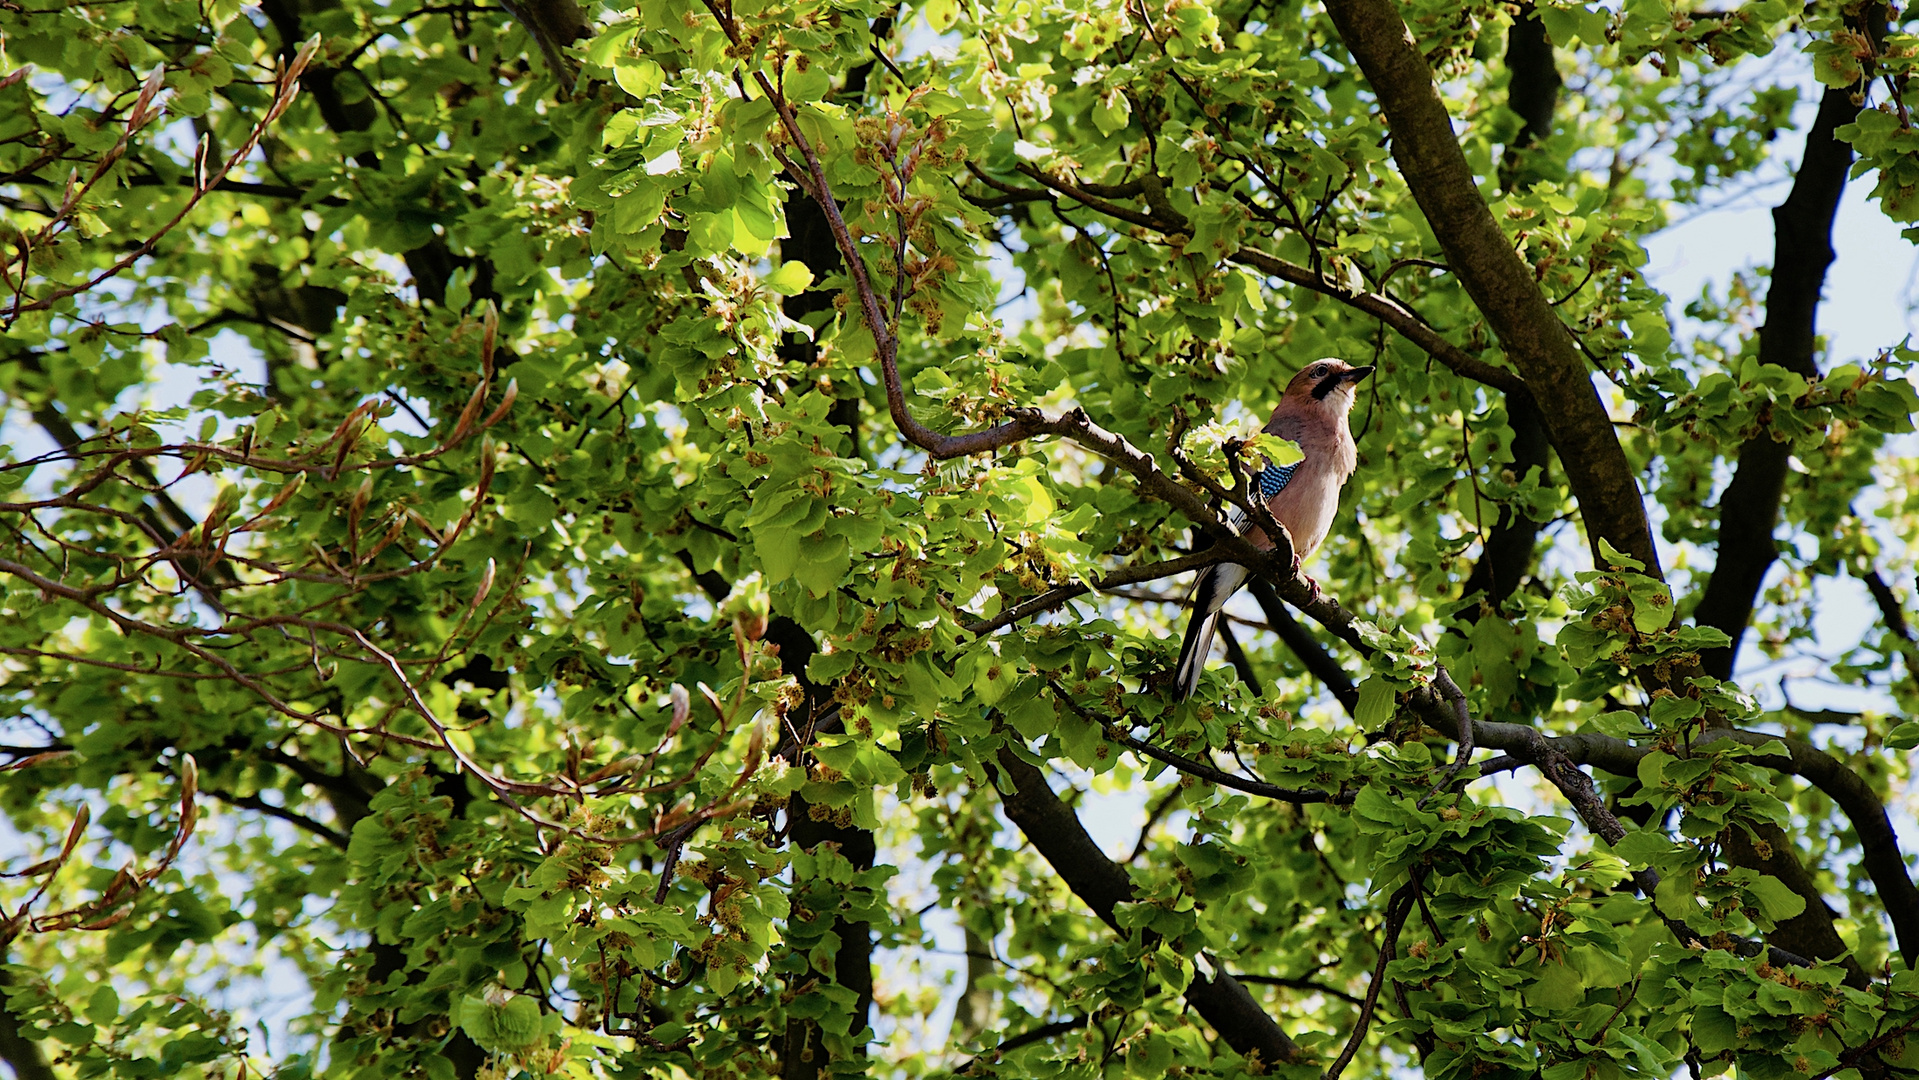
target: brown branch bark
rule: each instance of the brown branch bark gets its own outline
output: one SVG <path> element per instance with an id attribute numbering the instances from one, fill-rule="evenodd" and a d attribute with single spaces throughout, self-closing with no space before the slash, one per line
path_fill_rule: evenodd
<path id="1" fill-rule="evenodd" d="M 1756 756 L 1748 759 L 1763 767 L 1802 778 L 1830 797 L 1846 816 L 1861 844 L 1861 864 L 1865 867 L 1893 925 L 1895 940 L 1909 967 L 1919 964 L 1919 893 L 1905 867 L 1898 836 L 1884 806 L 1865 779 L 1839 759 L 1800 740 L 1728 728 L 1704 731 L 1692 744 L 1698 748 L 1726 739 L 1756 748 L 1777 740 L 1785 746 L 1788 754 Z M 1480 722 L 1475 731 L 1482 745 L 1511 752 L 1540 738 L 1575 764 L 1591 765 L 1621 776 L 1636 776 L 1638 762 L 1653 748 L 1636 746 L 1622 739 L 1591 733 L 1547 739 L 1525 725 Z M 1482 772 L 1498 771 L 1525 760 L 1515 752 L 1510 764 L 1494 760 L 1482 763 Z"/>
<path id="2" fill-rule="evenodd" d="M 1135 899 L 1127 871 L 1107 857 L 1086 831 L 1076 814 L 1052 791 L 1039 769 L 1020 759 L 1011 749 L 1002 748 L 988 773 L 999 773 L 996 782 L 1013 790 L 1000 792 L 1004 812 L 1074 893 L 1107 925 L 1117 930 L 1116 906 Z M 1296 1061 L 1302 1052 L 1237 980 L 1220 970 L 1211 979 L 1197 971 L 1185 994 L 1186 1000 L 1238 1054 L 1258 1056 L 1265 1063 Z"/>
<path id="3" fill-rule="evenodd" d="M 1429 67 L 1392 0 L 1329 0 L 1328 11 L 1378 99 L 1392 132 L 1392 155 L 1461 282 L 1494 331 L 1533 394 L 1566 474 L 1596 555 L 1598 539 L 1641 561 L 1652 576 L 1663 579 L 1643 500 L 1635 476 L 1575 342 L 1483 201 Z M 1821 896 L 1796 861 L 1779 878 L 1807 901 L 1805 922 L 1777 928 L 1771 938 L 1784 951 L 1825 956 L 1837 937 Z M 1782 831 L 1767 827 L 1760 837 L 1776 851 L 1791 849 Z M 1548 763 L 1541 768 L 1572 799 L 1571 777 Z"/>
<path id="4" fill-rule="evenodd" d="M 1392 0 L 1330 0 L 1326 8 L 1374 92 L 1391 130 L 1392 155 L 1460 281 L 1486 319 L 1537 402 L 1566 472 L 1596 553 L 1599 538 L 1643 562 L 1655 576 L 1661 572 L 1638 482 L 1576 344 L 1484 201 L 1426 61 Z"/>
<path id="5" fill-rule="evenodd" d="M 1353 1029 L 1341 1051 L 1324 1075 L 1325 1080 L 1338 1080 L 1361 1046 L 1374 1015 L 1380 993 L 1386 982 L 1386 968 L 1395 956 L 1398 936 L 1413 907 L 1420 884 L 1420 876 L 1416 875 L 1390 897 L 1384 911 L 1384 917 L 1374 970 Z"/>
<path id="6" fill-rule="evenodd" d="M 1760 333 L 1760 359 L 1816 379 L 1816 315 L 1826 271 L 1832 261 L 1831 230 L 1852 158 L 1851 148 L 1834 137 L 1835 129 L 1858 113 L 1849 92 L 1830 88 L 1823 97 L 1792 192 L 1775 211 L 1776 247 L 1774 274 L 1767 296 L 1767 321 Z M 1715 569 L 1695 614 L 1696 623 L 1718 627 L 1732 639 L 1731 646 L 1705 653 L 1701 664 L 1710 673 L 1729 678 L 1760 587 L 1778 552 L 1774 538 L 1788 470 L 1788 448 L 1763 429 L 1742 445 L 1735 477 L 1721 498 L 1721 527 Z M 1762 828 L 1763 849 L 1736 829 L 1727 850 L 1736 864 L 1774 875 L 1807 900 L 1805 911 L 1777 927 L 1771 937 L 1798 951 L 1821 957 L 1837 956 L 1846 949 L 1834 925 L 1835 913 L 1826 905 L 1780 829 Z M 1843 806 L 1854 821 L 1868 865 L 1896 931 L 1909 968 L 1919 953 L 1919 900 L 1915 900 L 1889 821 L 1881 828 L 1866 806 Z M 1848 984 L 1865 985 L 1868 976 L 1850 956 L 1846 962 Z"/>
<path id="7" fill-rule="evenodd" d="M 590 34 L 590 29 L 583 11 L 575 0 L 502 0 L 501 6 L 528 30 L 560 85 L 563 93 L 570 94 L 573 90 L 577 74 L 575 66 L 562 50 Z"/>
<path id="8" fill-rule="evenodd" d="M 1483 722 L 1475 727 L 1481 744 L 1503 749 L 1515 760 L 1533 766 L 1559 790 L 1589 829 L 1612 845 L 1624 840 L 1628 830 L 1605 804 L 1592 781 L 1559 744 L 1528 725 Z M 1630 878 L 1675 939 L 1688 947 L 1709 948 L 1702 937 L 1682 921 L 1661 912 L 1653 901 L 1661 876 L 1648 867 L 1634 872 Z M 1732 951 L 1744 957 L 1763 954 L 1776 966 L 1809 966 L 1814 962 L 1797 953 L 1756 942 L 1734 941 Z"/>
<path id="9" fill-rule="evenodd" d="M 471 268 L 475 274 L 470 294 L 475 302 L 500 298 L 493 288 L 494 268 L 489 258 L 456 255 L 442 237 L 436 236 L 424 246 L 402 253 L 420 299 L 443 305 L 452 274 L 460 268 Z M 300 78 L 301 89 L 312 97 L 330 131 L 343 135 L 369 130 L 378 117 L 378 107 L 369 96 L 348 103 L 336 83 L 354 68 L 310 64 Z M 278 53 L 286 59 L 307 36 L 305 18 L 319 16 L 340 6 L 338 0 L 262 0 L 261 10 L 279 35 Z M 352 160 L 365 169 L 379 169 L 381 156 L 369 148 L 354 155 Z"/>
<path id="10" fill-rule="evenodd" d="M 1501 186 L 1510 191 L 1521 176 L 1527 150 L 1550 136 L 1561 82 L 1551 41 L 1531 2 L 1521 3 L 1508 34 L 1505 62 L 1509 73 L 1508 106 L 1523 119 L 1523 126 L 1506 150 L 1501 170 Z M 1461 613 L 1469 621 L 1476 621 L 1483 609 L 1499 610 L 1532 565 L 1540 526 L 1516 506 L 1504 505 L 1462 590 L 1461 596 L 1484 592 L 1484 605 Z M 1530 396 L 1507 395 L 1508 424 L 1512 432 L 1512 473 L 1522 481 L 1537 467 L 1543 478 L 1550 465 L 1550 443 L 1540 411 Z"/>
<path id="11" fill-rule="evenodd" d="M 1216 627 L 1229 664 L 1235 671 L 1240 681 L 1246 684 L 1256 698 L 1264 698 L 1265 691 L 1249 656 L 1232 630 L 1230 620 L 1222 620 Z"/>
<path id="12" fill-rule="evenodd" d="M 1831 233 L 1854 154 L 1850 145 L 1835 137 L 1836 128 L 1854 120 L 1860 108 L 1847 88 L 1829 88 L 1824 92 L 1790 195 L 1772 211 L 1775 224 L 1775 258 L 1766 297 L 1766 320 L 1759 332 L 1759 362 L 1784 367 L 1812 381 L 1820 377 L 1816 361 L 1816 316 L 1828 268 L 1835 257 Z M 1721 496 L 1716 562 L 1694 615 L 1697 624 L 1719 628 L 1733 640 L 1728 647 L 1704 652 L 1701 665 L 1710 675 L 1730 679 L 1736 655 L 1766 576 L 1777 557 L 1776 529 L 1788 474 L 1789 447 L 1763 426 L 1740 446 L 1734 478 Z"/>

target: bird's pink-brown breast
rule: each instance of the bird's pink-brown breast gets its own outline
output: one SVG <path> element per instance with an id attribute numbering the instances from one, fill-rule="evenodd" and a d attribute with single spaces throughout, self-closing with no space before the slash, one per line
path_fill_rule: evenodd
<path id="1" fill-rule="evenodd" d="M 1291 387 L 1264 430 L 1297 443 L 1304 456 L 1290 483 L 1268 501 L 1269 508 L 1292 536 L 1299 557 L 1304 561 L 1324 541 L 1337 510 L 1342 487 L 1356 468 L 1357 455 L 1347 418 L 1351 394 L 1336 394 L 1318 401 L 1310 396 L 1311 383 L 1305 383 L 1306 393 L 1295 396 Z M 1266 547 L 1263 536 L 1254 540 Z"/>

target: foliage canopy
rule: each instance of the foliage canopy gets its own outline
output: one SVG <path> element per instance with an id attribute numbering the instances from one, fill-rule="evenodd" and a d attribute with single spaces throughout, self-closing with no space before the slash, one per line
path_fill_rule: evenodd
<path id="1" fill-rule="evenodd" d="M 1919 898 L 1888 809 L 1910 785 L 1919 649 L 1901 602 L 1919 526 L 1908 349 L 1829 356 L 1816 325 L 1840 191 L 1864 183 L 1894 222 L 1919 221 L 1919 145 L 1902 96 L 1919 44 L 1887 5 L 1845 5 L 1279 0 L 646 0 L 637 7 L 300 0 L 44 4 L 0 2 L 0 376 L 10 448 L 0 467 L 0 659 L 6 811 L 21 849 L 0 886 L 0 1053 L 17 1076 L 785 1076 L 1333 1076 L 1415 1068 L 1432 1077 L 1900 1076 L 1919 1068 Z M 1362 460 L 1311 582 L 1225 525 L 1253 462 L 1291 448 L 1245 438 L 1298 367 L 1328 354 L 1381 367 L 1353 418 Z M 1698 297 L 1667 297 L 1641 275 L 1650 233 L 1761 179 L 1803 141 L 1778 209 L 1775 263 Z M 1828 671 L 1874 706 L 1847 714 L 1791 708 L 1732 663 L 1815 655 L 1813 622 L 1836 577 L 1864 583 L 1872 626 Z M 1229 558 L 1255 577 L 1196 700 L 1165 693 L 1187 572 Z M 1135 844 L 1103 849 L 1084 825 L 1144 820 Z"/>

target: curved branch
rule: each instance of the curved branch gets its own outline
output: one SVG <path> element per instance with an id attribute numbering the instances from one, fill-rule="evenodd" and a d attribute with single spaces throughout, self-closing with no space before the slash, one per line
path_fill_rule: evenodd
<path id="1" fill-rule="evenodd" d="M 1511 396 L 1531 398 L 1526 381 L 1517 373 L 1485 362 L 1467 352 L 1430 327 L 1396 299 L 1378 292 L 1349 291 L 1312 271 L 1251 248 L 1242 248 L 1229 259 L 1284 281 L 1336 299 L 1384 323 L 1455 374 L 1503 391 Z"/>
<path id="2" fill-rule="evenodd" d="M 1386 982 L 1386 968 L 1395 956 L 1397 938 L 1414 905 L 1423 874 L 1415 873 L 1414 877 L 1393 894 L 1387 903 L 1375 967 L 1353 1030 L 1340 1053 L 1324 1075 L 1325 1080 L 1337 1080 L 1356 1054 L 1372 1021 L 1380 992 Z"/>
<path id="3" fill-rule="evenodd" d="M 956 1075 L 966 1075 L 983 1060 L 997 1062 L 1001 1056 L 1018 1048 L 1074 1031 L 1086 1026 L 1091 1017 L 1081 1016 L 1072 1019 L 1050 1022 L 1008 1038 L 990 1050 L 967 1060 L 954 1070 Z"/>
<path id="4" fill-rule="evenodd" d="M 1171 766 L 1179 771 L 1218 785 L 1273 800 L 1299 805 L 1322 803 L 1346 805 L 1353 801 L 1354 793 L 1346 791 L 1330 792 L 1317 789 L 1292 789 L 1241 777 L 1196 760 L 1151 744 L 1108 726 L 1105 731 L 1108 737 L 1131 750 Z M 1081 712 L 1068 701 L 1069 707 Z"/>
<path id="5" fill-rule="evenodd" d="M 1350 290 L 1319 273 L 1252 248 L 1243 248 L 1228 258 L 1263 274 L 1340 301 L 1386 324 L 1454 373 L 1516 396 L 1529 396 L 1525 383 L 1517 373 L 1483 362 L 1438 333 L 1401 302 L 1383 293 Z M 1191 228 L 1184 218 L 1169 210 L 1149 214 L 1116 204 L 1089 185 L 1066 181 L 1023 162 L 1018 170 L 1053 191 L 1114 219 L 1169 234 Z M 1006 184 L 975 171 L 980 178 L 1007 196 L 1035 197 L 1041 194 Z"/>
<path id="6" fill-rule="evenodd" d="M 262 119 L 255 125 L 240 147 L 209 176 L 195 184 L 184 206 L 144 241 L 105 269 L 79 283 L 60 287 L 29 302 L 17 291 L 13 305 L 0 324 L 9 327 L 23 314 L 49 308 L 59 301 L 88 291 L 125 270 L 154 251 L 164 236 L 185 219 L 206 194 L 222 182 L 233 168 L 250 155 L 270 126 L 279 119 L 300 89 L 300 77 L 319 48 L 321 42 L 316 38 L 303 45 L 280 74 L 275 96 Z M 27 277 L 29 251 L 23 247 L 19 270 L 22 287 Z M 129 138 L 138 117 L 130 121 Z M 0 271 L 9 264 L 0 263 Z"/>
<path id="7" fill-rule="evenodd" d="M 1628 831 L 1604 803 L 1591 779 L 1555 741 L 1527 725 L 1483 722 L 1475 726 L 1481 744 L 1506 749 L 1513 760 L 1533 766 L 1564 795 L 1588 828 L 1614 846 L 1624 840 Z M 1632 872 L 1631 881 L 1675 938 L 1689 948 L 1715 948 L 1682 920 L 1667 915 L 1653 901 L 1661 876 L 1650 867 Z M 1813 967 L 1817 961 L 1756 941 L 1735 939 L 1729 950 L 1745 958 L 1763 954 L 1775 966 Z"/>
<path id="8" fill-rule="evenodd" d="M 1339 662 L 1307 629 L 1291 616 L 1270 583 L 1259 577 L 1249 583 L 1250 591 L 1262 609 L 1272 630 L 1295 654 L 1310 673 L 1319 679 L 1351 716 L 1357 711 L 1359 689 Z"/>

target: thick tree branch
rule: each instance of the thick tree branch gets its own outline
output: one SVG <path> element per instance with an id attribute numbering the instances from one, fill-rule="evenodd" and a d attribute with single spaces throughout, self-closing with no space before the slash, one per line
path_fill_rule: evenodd
<path id="1" fill-rule="evenodd" d="M 1860 108 L 1847 88 L 1829 88 L 1824 92 L 1790 195 L 1772 211 L 1775 224 L 1775 258 L 1766 297 L 1766 320 L 1759 332 L 1759 359 L 1816 381 L 1816 316 L 1828 268 L 1834 259 L 1832 229 L 1854 154 L 1850 145 L 1835 137 L 1836 128 L 1853 121 Z M 1714 569 L 1694 614 L 1696 624 L 1717 627 L 1732 639 L 1730 646 L 1702 653 L 1702 667 L 1717 678 L 1730 678 L 1740 642 L 1751 619 L 1756 598 L 1779 551 L 1774 537 L 1789 469 L 1790 448 L 1763 425 L 1740 448 L 1735 476 L 1720 498 L 1720 521 Z"/>
<path id="2" fill-rule="evenodd" d="M 1552 43 L 1531 2 L 1521 3 L 1508 34 L 1505 62 L 1509 72 L 1508 106 L 1523 119 L 1523 126 L 1507 149 L 1501 169 L 1501 186 L 1511 191 L 1522 175 L 1527 150 L 1550 136 L 1561 83 Z M 1480 555 L 1462 588 L 1462 597 L 1484 592 L 1484 604 L 1461 612 L 1466 621 L 1476 622 L 1483 610 L 1498 611 L 1532 565 L 1541 525 L 1511 503 L 1502 507 Z M 1508 424 L 1511 431 L 1512 473 L 1523 482 L 1537 467 L 1543 481 L 1550 466 L 1550 441 L 1538 407 L 1530 396 L 1508 395 L 1506 405 Z"/>
<path id="3" fill-rule="evenodd" d="M 1246 684 L 1256 698 L 1264 698 L 1265 691 L 1251 660 L 1231 627 L 1231 619 L 1218 622 L 1217 631 L 1229 664 L 1234 670 L 1241 682 Z"/>
<path id="4" fill-rule="evenodd" d="M 1327 10 L 1374 92 L 1390 126 L 1392 155 L 1459 279 L 1492 328 L 1538 404 L 1566 472 L 1596 553 L 1599 538 L 1641 561 L 1657 577 L 1660 565 L 1637 480 L 1575 342 L 1485 203 L 1425 59 L 1392 0 L 1329 0 Z"/>
<path id="5" fill-rule="evenodd" d="M 1551 739 L 1527 725 L 1482 722 L 1475 727 L 1481 744 L 1506 750 L 1513 759 L 1533 766 L 1562 793 L 1588 828 L 1614 846 L 1622 841 L 1628 831 L 1604 803 L 1590 777 Z M 1675 938 L 1687 947 L 1706 948 L 1711 946 L 1684 922 L 1664 913 L 1653 900 L 1661 877 L 1648 867 L 1632 873 L 1631 880 Z M 1815 962 L 1786 950 L 1749 941 L 1732 942 L 1732 951 L 1741 956 L 1758 956 L 1763 952 L 1774 966 L 1810 966 Z"/>
<path id="6" fill-rule="evenodd" d="M 6 1004 L 5 991 L 12 979 L 5 973 L 0 971 L 0 1061 L 5 1061 L 16 1080 L 57 1080 L 57 1074 L 42 1052 L 40 1041 L 26 1036 L 20 1018 Z M 0 956 L 0 960 L 8 960 L 5 956 Z"/>
<path id="7" fill-rule="evenodd" d="M 1508 72 L 1508 107 L 1522 118 L 1522 127 L 1506 150 L 1500 171 L 1502 187 L 1511 191 L 1521 176 L 1525 151 L 1551 136 L 1557 100 L 1562 81 L 1557 69 L 1552 42 L 1531 0 L 1521 0 L 1508 33 L 1505 61 Z"/>
<path id="8" fill-rule="evenodd" d="M 1013 790 L 1000 792 L 1004 812 L 1074 893 L 1108 926 L 1118 930 L 1116 906 L 1135 900 L 1128 872 L 1103 854 L 1072 810 L 1051 789 L 1040 770 L 1020 759 L 1010 748 L 1002 748 L 989 771 L 1002 774 L 995 782 Z M 1299 1058 L 1301 1051 L 1237 980 L 1222 971 L 1210 977 L 1196 971 L 1184 997 L 1237 1053 L 1257 1056 L 1263 1063 L 1290 1062 Z"/>
<path id="9" fill-rule="evenodd" d="M 287 822 L 324 840 L 331 845 L 343 851 L 348 847 L 348 837 L 339 831 L 304 814 L 268 803 L 256 795 L 239 795 L 208 787 L 201 789 L 208 795 L 233 806 L 254 811 Z"/>
<path id="10" fill-rule="evenodd" d="M 576 0 L 501 0 L 501 6 L 525 27 L 534 40 L 564 93 L 572 94 L 577 74 L 576 68 L 563 50 L 591 33 L 586 17 Z"/>
<path id="11" fill-rule="evenodd" d="M 1725 740 L 1756 748 L 1778 741 L 1786 747 L 1787 755 L 1757 755 L 1747 759 L 1762 767 L 1802 778 L 1832 799 L 1851 824 L 1861 846 L 1861 858 L 1888 913 L 1900 950 L 1910 967 L 1919 962 L 1919 891 L 1906 870 L 1898 836 L 1884 806 L 1865 779 L 1837 758 L 1800 740 L 1728 728 L 1703 731 L 1691 744 L 1697 749 Z M 1516 752 L 1543 738 L 1546 746 L 1575 764 L 1591 765 L 1621 776 L 1635 776 L 1639 761 L 1654 748 L 1637 746 L 1625 740 L 1594 733 L 1548 738 L 1523 725 L 1479 722 L 1475 729 L 1481 745 L 1511 752 L 1511 757 L 1481 762 L 1482 774 L 1513 768 L 1532 761 Z"/>

